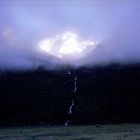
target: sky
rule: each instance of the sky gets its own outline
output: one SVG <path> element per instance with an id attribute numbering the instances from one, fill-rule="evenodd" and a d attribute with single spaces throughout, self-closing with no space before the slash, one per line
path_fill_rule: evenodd
<path id="1" fill-rule="evenodd" d="M 48 55 L 44 53 L 40 53 L 38 50 L 38 43 L 42 40 L 55 37 L 55 36 L 67 31 L 73 32 L 78 35 L 80 39 L 87 40 L 93 40 L 99 42 L 100 45 L 95 48 L 92 52 L 80 60 L 76 61 L 73 60 L 68 62 L 73 65 L 80 66 L 97 65 L 109 63 L 133 63 L 140 62 L 140 18 L 140 0 L 75 0 L 54 0 L 50 1 L 38 0 L 23 0 L 19 1 L 15 0 L 1 0 L 0 3 L 0 69 L 34 69 L 40 66 L 43 66 L 47 68 L 54 67 L 60 65 L 64 63 L 64 61 Z"/>

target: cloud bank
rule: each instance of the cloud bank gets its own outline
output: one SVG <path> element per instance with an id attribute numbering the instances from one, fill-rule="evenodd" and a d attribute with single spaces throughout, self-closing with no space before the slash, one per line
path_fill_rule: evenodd
<path id="1" fill-rule="evenodd" d="M 107 0 L 103 1 L 93 1 L 89 0 L 71 1 L 54 1 L 20 1 L 13 0 L 11 1 L 0 1 L 0 69 L 34 69 L 40 66 L 48 68 L 63 64 L 64 63 L 60 60 L 47 55 L 42 54 L 37 51 L 37 45 L 41 40 L 49 38 L 66 31 L 71 31 L 76 33 L 82 38 L 86 40 L 94 40 L 102 44 L 92 52 L 82 59 L 78 61 L 74 61 L 68 62 L 74 65 L 79 66 L 83 65 L 87 66 L 90 65 L 115 62 L 120 63 L 131 63 L 140 62 L 140 17 L 140 2 L 136 0 L 112 1 Z"/>

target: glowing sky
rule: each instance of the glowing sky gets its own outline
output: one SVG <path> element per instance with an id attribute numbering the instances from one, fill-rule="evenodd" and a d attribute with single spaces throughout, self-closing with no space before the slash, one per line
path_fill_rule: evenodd
<path id="1" fill-rule="evenodd" d="M 85 52 L 86 48 L 93 46 L 93 42 L 95 43 L 96 41 L 102 44 L 102 47 L 95 48 L 93 52 L 85 57 L 80 61 L 75 61 L 73 60 L 68 62 L 77 65 L 81 65 L 96 64 L 112 62 L 124 63 L 127 62 L 140 62 L 140 56 L 139 54 L 140 50 L 140 38 L 139 40 L 140 32 L 140 0 L 122 0 L 118 1 L 110 0 L 99 1 L 95 0 L 65 0 L 58 0 L 46 1 L 42 0 L 34 1 L 22 0 L 24 1 L 10 0 L 1 0 L 0 3 L 0 68 L 28 68 L 37 67 L 41 65 L 48 67 L 62 62 L 51 56 L 45 55 L 36 48 L 40 47 L 43 50 L 53 54 L 53 55 L 61 57 L 65 55 L 73 54 L 77 53 L 78 54 Z M 58 51 L 51 51 L 56 44 L 60 44 Z M 60 39 L 62 37 L 63 39 L 65 35 L 68 36 L 61 43 Z"/>

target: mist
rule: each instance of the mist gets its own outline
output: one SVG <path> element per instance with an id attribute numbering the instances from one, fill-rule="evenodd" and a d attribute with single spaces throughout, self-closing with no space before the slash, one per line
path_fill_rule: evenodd
<path id="1" fill-rule="evenodd" d="M 88 39 L 97 41 L 100 45 L 89 54 L 83 58 L 77 61 L 69 61 L 68 63 L 72 65 L 79 66 L 99 65 L 103 64 L 114 63 L 135 63 L 140 62 L 140 54 L 139 56 L 140 48 L 140 8 L 140 2 L 136 0 L 129 0 L 115 1 L 111 0 L 97 1 L 85 0 L 75 1 L 71 0 L 67 1 L 62 0 L 60 1 L 28 1 L 4 0 L 0 2 L 0 69 L 35 69 L 43 65 L 46 68 L 55 68 L 65 63 L 61 60 L 46 54 L 41 54 L 38 50 L 37 45 L 39 41 L 49 38 L 66 31 L 73 31 L 79 36 L 84 39 Z"/>

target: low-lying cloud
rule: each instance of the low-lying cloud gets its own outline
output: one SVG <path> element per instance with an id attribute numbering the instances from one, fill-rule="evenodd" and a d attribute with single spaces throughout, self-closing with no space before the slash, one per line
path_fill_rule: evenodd
<path id="1" fill-rule="evenodd" d="M 77 1 L 46 1 L 13 1 L 0 1 L 0 69 L 34 69 L 40 66 L 43 66 L 49 68 L 64 64 L 62 60 L 46 55 L 42 54 L 37 51 L 38 44 L 41 40 L 53 37 L 57 34 L 67 31 L 71 31 L 76 33 L 77 35 L 86 40 L 95 40 L 101 44 L 92 52 L 82 59 L 77 61 L 70 61 L 71 65 L 81 66 L 82 65 L 90 65 L 115 62 L 120 63 L 131 63 L 140 62 L 140 54 L 139 56 L 140 48 L 140 18 L 140 12 L 139 8 L 140 6 L 140 2 L 136 0 L 120 1 L 107 1 L 109 0 L 101 1 L 83 1 L 85 0 Z"/>

